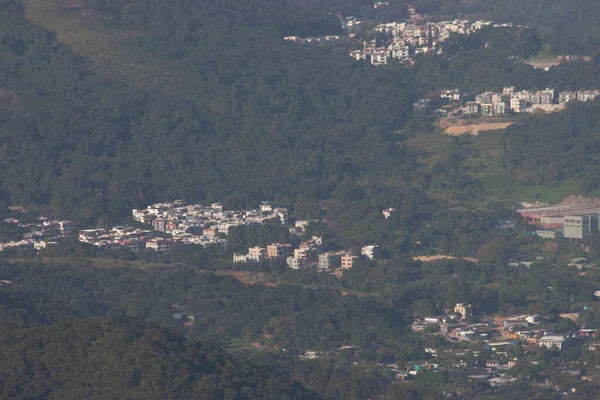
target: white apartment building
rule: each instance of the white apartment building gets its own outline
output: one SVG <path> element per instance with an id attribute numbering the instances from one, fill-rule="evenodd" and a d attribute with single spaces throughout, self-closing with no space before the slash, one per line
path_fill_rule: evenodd
<path id="1" fill-rule="evenodd" d="M 371 260 L 378 258 L 380 255 L 380 249 L 378 245 L 366 245 L 361 248 L 361 255 L 362 255 Z"/>
<path id="2" fill-rule="evenodd" d="M 266 259 L 266 249 L 258 246 L 254 246 L 256 247 L 250 248 L 248 250 L 248 261 L 258 262 L 262 261 Z"/>

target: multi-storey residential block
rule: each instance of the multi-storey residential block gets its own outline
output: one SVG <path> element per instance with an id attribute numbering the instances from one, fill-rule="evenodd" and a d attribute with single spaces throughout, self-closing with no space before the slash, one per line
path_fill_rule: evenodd
<path id="1" fill-rule="evenodd" d="M 494 108 L 493 104 L 489 103 L 483 103 L 480 105 L 480 109 L 481 115 L 486 116 L 492 116 L 493 114 Z"/>
<path id="2" fill-rule="evenodd" d="M 386 49 L 374 49 L 371 53 L 371 64 L 376 65 L 384 65 L 388 63 L 389 51 Z"/>
<path id="3" fill-rule="evenodd" d="M 578 98 L 577 92 L 566 91 L 564 92 L 560 92 L 559 97 L 559 103 L 561 104 L 565 104 L 569 102 L 570 101 L 577 100 Z"/>
<path id="4" fill-rule="evenodd" d="M 244 263 L 248 262 L 248 255 L 246 254 L 237 254 L 237 253 L 233 255 L 233 262 L 236 263 Z"/>
<path id="5" fill-rule="evenodd" d="M 507 87 L 503 88 L 503 93 L 501 94 L 511 96 L 516 93 L 516 88 L 513 86 L 509 87 Z"/>
<path id="6" fill-rule="evenodd" d="M 281 258 L 289 256 L 292 252 L 292 247 L 290 244 L 286 244 L 274 243 L 275 244 L 268 245 L 267 248 L 267 257 L 270 258 Z"/>
<path id="7" fill-rule="evenodd" d="M 513 112 L 518 113 L 526 112 L 527 108 L 527 100 L 515 95 L 513 95 L 510 99 L 510 108 Z"/>
<path id="8" fill-rule="evenodd" d="M 506 102 L 501 101 L 493 104 L 493 109 L 494 107 L 493 113 L 494 115 L 499 116 L 505 116 L 507 112 Z"/>
<path id="9" fill-rule="evenodd" d="M 453 88 L 455 89 L 450 89 L 442 90 L 440 94 L 440 98 L 448 102 L 456 102 L 460 101 L 461 97 L 461 92 L 459 88 Z"/>
<path id="10" fill-rule="evenodd" d="M 266 256 L 266 249 L 258 246 L 251 248 L 248 249 L 248 261 L 260 262 L 261 261 L 265 260 Z"/>
<path id="11" fill-rule="evenodd" d="M 555 100 L 555 90 L 553 89 L 548 89 L 548 88 L 540 92 L 540 100 L 541 104 L 553 104 Z"/>
<path id="12" fill-rule="evenodd" d="M 344 253 L 336 252 L 327 252 L 319 255 L 319 260 L 318 267 L 322 270 L 339 268 L 341 265 L 341 259 Z"/>
<path id="13" fill-rule="evenodd" d="M 493 100 L 492 97 L 495 94 L 491 92 L 486 92 L 476 96 L 475 101 L 476 102 L 482 104 L 491 104 Z"/>
<path id="14" fill-rule="evenodd" d="M 461 318 L 466 318 L 472 315 L 473 315 L 473 309 L 471 304 L 465 303 L 457 303 L 454 308 L 454 312 L 461 315 L 463 317 Z"/>
<path id="15" fill-rule="evenodd" d="M 344 254 L 341 258 L 341 268 L 344 269 L 351 269 L 354 265 L 355 260 L 359 258 L 358 257 L 354 255 L 350 254 Z"/>
<path id="16" fill-rule="evenodd" d="M 288 267 L 294 269 L 298 270 L 299 269 L 304 268 L 305 264 L 305 262 L 303 259 L 299 259 L 294 257 L 288 257 L 286 260 Z"/>
<path id="17" fill-rule="evenodd" d="M 361 255 L 362 255 L 371 260 L 375 259 L 380 257 L 381 252 L 380 251 L 380 247 L 377 245 L 366 245 L 361 248 Z"/>
<path id="18" fill-rule="evenodd" d="M 146 249 L 150 249 L 155 251 L 158 252 L 164 252 L 170 250 L 172 242 L 171 240 L 156 238 L 155 239 L 151 239 L 147 241 L 146 241 L 145 245 Z"/>
<path id="19" fill-rule="evenodd" d="M 470 115 L 478 115 L 480 112 L 480 104 L 475 102 L 467 102 L 467 104 L 465 106 L 464 113 Z"/>

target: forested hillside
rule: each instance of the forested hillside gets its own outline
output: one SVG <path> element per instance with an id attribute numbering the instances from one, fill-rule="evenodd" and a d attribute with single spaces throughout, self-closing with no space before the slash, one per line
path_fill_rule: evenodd
<path id="1" fill-rule="evenodd" d="M 261 285 L 247 286 L 232 278 L 199 273 L 189 268 L 163 271 L 140 271 L 133 269 L 104 270 L 68 264 L 61 266 L 3 266 L 0 272 L 3 278 L 11 278 L 15 287 L 30 296 L 41 295 L 57 303 L 66 304 L 75 312 L 86 316 L 103 315 L 112 310 L 123 310 L 131 317 L 149 319 L 159 324 L 183 331 L 183 325 L 173 320 L 173 305 L 181 305 L 186 313 L 195 316 L 195 323 L 188 333 L 193 337 L 221 341 L 240 340 L 251 341 L 259 339 L 265 334 L 272 338 L 273 344 L 291 349 L 304 348 L 319 348 L 328 349 L 347 344 L 370 346 L 372 342 L 401 337 L 406 329 L 406 317 L 402 311 L 383 306 L 370 297 L 343 296 L 337 292 L 329 290 L 305 290 L 297 286 L 266 287 Z M 366 323 L 372 328 L 363 329 Z"/>
<path id="2" fill-rule="evenodd" d="M 95 223 L 99 216 L 116 218 L 128 213 L 131 206 L 169 198 L 226 202 L 234 206 L 276 197 L 285 204 L 306 210 L 319 199 L 328 198 L 339 185 L 388 176 L 402 180 L 412 168 L 413 155 L 396 145 L 392 131 L 403 127 L 410 109 L 411 93 L 398 82 L 391 70 L 378 70 L 351 62 L 344 54 L 332 55 L 319 48 L 299 48 L 283 42 L 283 28 L 249 24 L 239 16 L 258 15 L 264 8 L 258 4 L 252 9 L 234 2 L 246 14 L 224 13 L 224 4 L 216 16 L 207 5 L 146 15 L 148 8 L 128 6 L 123 21 L 106 11 L 106 19 L 91 11 L 85 17 L 100 25 L 99 30 L 121 29 L 123 38 L 112 44 L 133 58 L 113 60 L 109 66 L 99 59 L 83 57 L 57 41 L 53 33 L 29 23 L 21 5 L 13 1 L 2 1 L 3 69 L 0 80 L 4 108 L 1 133 L 3 197 L 15 204 L 49 204 L 55 213 L 78 215 L 85 221 Z M 136 74 L 137 82 L 130 79 L 128 64 L 140 60 L 144 56 L 147 75 Z M 289 9 L 277 10 L 278 15 L 288 15 Z M 51 3 L 61 12 L 67 13 L 60 4 Z M 81 18 L 82 9 L 76 9 L 74 18 Z M 188 24 L 176 18 L 184 14 Z M 269 14 L 267 21 L 279 21 Z"/>
<path id="3" fill-rule="evenodd" d="M 420 154 L 404 143 L 406 136 L 420 131 L 423 121 L 411 121 L 411 104 L 416 98 L 444 87 L 458 86 L 475 92 L 510 85 L 529 88 L 552 86 L 561 89 L 595 86 L 599 75 L 597 63 L 570 63 L 545 73 L 507 59 L 510 55 L 532 55 L 546 42 L 541 32 L 495 31 L 449 43 L 447 57 L 419 57 L 413 67 L 392 66 L 381 69 L 353 61 L 344 53 L 318 47 L 296 45 L 282 40 L 284 34 L 333 33 L 340 31 L 336 16 L 294 1 L 278 3 L 277 8 L 263 2 L 174 2 L 150 7 L 135 1 L 69 3 L 2 0 L 2 26 L 0 89 L 2 116 L 0 123 L 0 196 L 10 204 L 41 207 L 44 213 L 70 217 L 85 225 L 118 223 L 132 208 L 171 198 L 205 202 L 220 201 L 231 207 L 253 204 L 262 199 L 273 199 L 293 209 L 298 216 L 319 216 L 323 200 L 332 200 L 329 210 L 338 222 L 406 201 L 428 204 L 428 197 L 463 200 L 474 196 L 479 186 L 467 178 L 456 157 L 436 170 L 419 164 Z M 480 48 L 487 41 L 491 48 Z"/>
<path id="4" fill-rule="evenodd" d="M 27 399 L 36 398 L 59 399 L 234 399 L 316 399 L 321 398 L 298 384 L 241 360 L 236 360 L 214 345 L 188 341 L 150 323 L 131 320 L 119 315 L 105 318 L 76 318 L 52 309 L 56 319 L 39 323 L 43 316 L 33 312 L 34 304 L 13 299 L 19 296 L 0 290 L 3 302 L 0 311 L 3 322 L 0 351 L 0 397 L 7 399 Z M 4 302 L 9 297 L 13 297 L 12 302 Z M 10 331 L 4 330 L 5 326 L 12 326 Z"/>

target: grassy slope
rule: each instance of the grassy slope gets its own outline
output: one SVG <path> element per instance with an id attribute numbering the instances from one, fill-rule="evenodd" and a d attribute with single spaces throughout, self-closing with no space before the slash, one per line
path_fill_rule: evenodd
<path id="1" fill-rule="evenodd" d="M 132 45 L 127 39 L 141 34 L 137 32 L 127 32 L 108 29 L 104 26 L 103 21 L 104 16 L 86 9 L 77 8 L 68 10 L 58 1 L 20 0 L 25 8 L 26 15 L 29 20 L 38 25 L 55 32 L 57 39 L 70 47 L 75 51 L 93 61 L 92 65 L 96 73 L 138 87 L 165 89 L 175 87 L 179 89 L 189 87 L 181 82 L 172 66 L 167 65 L 154 58 L 143 56 L 138 52 L 130 50 Z"/>
<path id="2" fill-rule="evenodd" d="M 516 184 L 512 178 L 512 172 L 501 165 L 503 130 L 485 132 L 475 136 L 468 135 L 459 137 L 460 144 L 453 144 L 453 138 L 445 134 L 437 127 L 433 133 L 415 136 L 407 142 L 411 147 L 422 154 L 418 161 L 424 164 L 427 168 L 432 166 L 438 161 L 455 145 L 460 146 L 460 152 L 464 157 L 460 167 L 477 183 L 481 195 L 478 200 L 497 200 L 509 204 L 519 201 L 533 201 L 537 200 L 552 203 L 558 203 L 567 196 L 580 193 L 580 182 L 576 180 L 564 180 L 560 186 L 527 186 Z M 433 197 L 437 197 L 435 193 L 430 193 Z"/>

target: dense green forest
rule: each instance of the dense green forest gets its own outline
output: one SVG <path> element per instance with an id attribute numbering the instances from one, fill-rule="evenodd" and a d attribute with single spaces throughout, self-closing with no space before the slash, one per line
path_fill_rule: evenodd
<path id="1" fill-rule="evenodd" d="M 52 399 L 237 399 L 319 399 L 318 395 L 264 367 L 259 368 L 247 361 L 233 358 L 221 349 L 211 344 L 189 341 L 151 323 L 128 319 L 118 314 L 103 318 L 78 318 L 46 305 L 42 306 L 16 293 L 0 291 L 2 298 L 0 313 L 3 322 L 2 327 L 0 367 L 1 397 L 7 399 L 47 398 Z"/>

